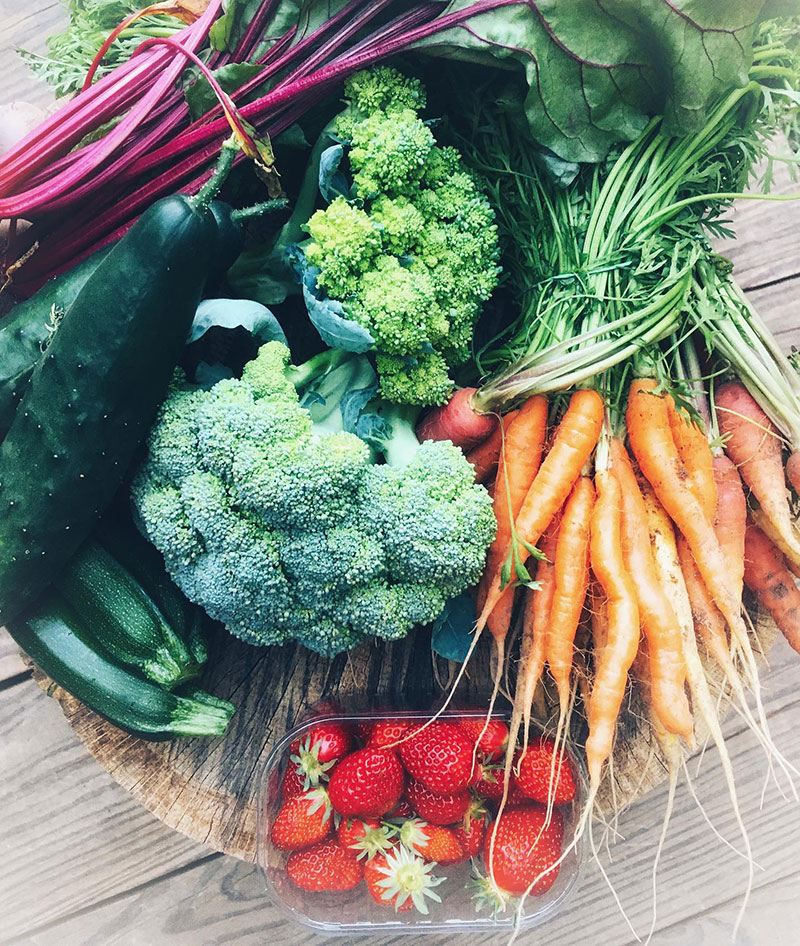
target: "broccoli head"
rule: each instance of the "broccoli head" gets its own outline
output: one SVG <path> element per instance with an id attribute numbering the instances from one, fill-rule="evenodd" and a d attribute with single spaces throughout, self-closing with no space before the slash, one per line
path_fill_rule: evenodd
<path id="1" fill-rule="evenodd" d="M 366 357 L 329 350 L 299 368 L 289 365 L 289 350 L 280 342 L 268 342 L 238 378 L 222 380 L 207 391 L 184 383 L 174 383 L 149 436 L 146 456 L 133 481 L 132 496 L 141 529 L 163 554 L 169 571 L 183 592 L 238 637 L 255 644 L 279 644 L 292 639 L 321 654 L 332 655 L 372 637 L 394 640 L 405 635 L 414 625 L 435 620 L 449 598 L 477 582 L 496 526 L 487 490 L 473 483 L 473 470 L 459 449 L 447 442 L 416 443 L 410 417 L 387 405 L 384 416 L 371 414 L 372 443 L 343 428 L 352 411 L 352 398 L 375 389 L 375 373 Z"/>
<path id="2" fill-rule="evenodd" d="M 444 403 L 454 388 L 449 371 L 468 360 L 474 327 L 483 305 L 497 285 L 499 249 L 493 210 L 479 184 L 454 148 L 439 146 L 419 111 L 425 107 L 425 94 L 420 82 L 384 66 L 354 75 L 345 85 L 346 108 L 335 122 L 335 132 L 345 144 L 353 182 L 352 199 L 340 196 L 312 215 L 305 226 L 310 237 L 302 246 L 307 261 L 314 269 L 318 289 L 341 303 L 347 316 L 367 328 L 375 342 L 382 396 L 401 404 L 428 405 Z"/>

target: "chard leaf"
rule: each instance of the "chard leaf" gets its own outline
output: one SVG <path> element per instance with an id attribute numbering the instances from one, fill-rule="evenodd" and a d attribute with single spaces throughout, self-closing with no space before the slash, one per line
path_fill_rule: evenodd
<path id="1" fill-rule="evenodd" d="M 567 162 L 598 162 L 616 142 L 636 138 L 652 115 L 663 114 L 669 130 L 681 135 L 703 127 L 709 100 L 731 87 L 744 85 L 751 60 L 751 43 L 764 0 L 606 0 L 602 3 L 583 0 L 522 0 L 470 17 L 468 30 L 457 24 L 416 44 L 434 55 L 458 57 L 513 68 L 524 74 L 528 88 L 524 109 L 535 139 Z M 440 16 L 470 9 L 475 0 L 450 0 Z"/>
<path id="2" fill-rule="evenodd" d="M 209 35 L 211 46 L 218 51 L 232 51 L 242 36 L 261 5 L 262 0 L 227 0 L 224 4 L 225 13 L 214 22 L 210 28 Z"/>
<path id="3" fill-rule="evenodd" d="M 242 62 L 244 63 L 230 63 L 212 71 L 224 92 L 233 93 L 241 86 L 255 75 L 262 71 L 264 67 L 255 63 Z M 197 120 L 217 104 L 217 99 L 208 82 L 204 76 L 200 75 L 185 91 L 185 97 L 192 120 Z"/>
<path id="4" fill-rule="evenodd" d="M 431 643 L 432 650 L 446 659 L 461 662 L 465 659 L 472 643 L 475 629 L 475 605 L 470 595 L 465 592 L 448 600 L 443 610 L 433 623 Z"/>

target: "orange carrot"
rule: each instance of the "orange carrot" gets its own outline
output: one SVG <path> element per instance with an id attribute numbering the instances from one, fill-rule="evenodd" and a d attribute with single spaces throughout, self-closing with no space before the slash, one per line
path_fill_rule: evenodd
<path id="1" fill-rule="evenodd" d="M 796 536 L 789 506 L 782 457 L 782 444 L 779 433 L 768 417 L 742 384 L 730 383 L 722 386 L 715 394 L 720 430 L 726 438 L 725 449 L 767 517 L 771 520 L 786 546 L 800 556 L 800 542 Z"/>
<path id="2" fill-rule="evenodd" d="M 679 456 L 687 473 L 687 484 L 701 503 L 709 521 L 713 521 L 717 500 L 717 490 L 713 474 L 713 458 L 705 432 L 691 420 L 687 413 L 677 408 L 672 397 L 668 396 L 666 400 L 670 427 Z"/>
<path id="3" fill-rule="evenodd" d="M 590 478 L 582 475 L 576 483 L 565 506 L 561 521 L 555 558 L 555 588 L 551 605 L 550 622 L 546 639 L 546 658 L 558 690 L 561 716 L 566 713 L 569 697 L 574 641 L 584 605 L 589 581 L 588 559 L 589 545 L 589 524 L 595 500 L 595 490 Z"/>
<path id="4" fill-rule="evenodd" d="M 504 434 L 513 418 L 517 415 L 518 411 L 512 411 L 502 417 L 497 426 L 487 439 L 467 453 L 466 459 L 475 468 L 475 481 L 479 483 L 485 483 L 493 478 L 497 468 Z"/>
<path id="5" fill-rule="evenodd" d="M 608 640 L 596 658 L 594 681 L 587 710 L 589 733 L 585 747 L 591 787 L 595 791 L 600 782 L 603 765 L 611 754 L 618 716 L 624 697 L 628 672 L 636 656 L 639 640 L 639 616 L 634 585 L 624 565 L 621 538 L 622 502 L 620 484 L 608 469 L 596 473 L 597 500 L 591 518 L 590 556 L 592 569 L 607 598 Z"/>
<path id="6" fill-rule="evenodd" d="M 742 618 L 740 605 L 727 572 L 725 560 L 711 522 L 707 519 L 700 502 L 686 485 L 687 475 L 673 440 L 668 420 L 668 409 L 664 398 L 655 394 L 656 382 L 651 379 L 637 379 L 631 383 L 626 418 L 630 443 L 642 472 L 669 516 L 686 539 L 708 589 L 740 646 L 749 647 L 747 629 Z"/>
<path id="7" fill-rule="evenodd" d="M 501 569 L 511 540 L 512 526 L 539 468 L 546 431 L 548 406 L 546 397 L 540 395 L 529 398 L 508 426 L 498 465 L 493 498 L 497 529 L 496 535 L 488 554 L 486 570 L 478 592 L 478 605 L 481 609 L 485 601 L 488 576 Z M 502 645 L 509 629 L 514 600 L 514 588 L 510 586 L 504 589 L 488 622 L 490 630 L 498 647 L 498 660 L 502 664 Z"/>
<path id="8" fill-rule="evenodd" d="M 624 566 L 633 583 L 641 621 L 649 649 L 652 702 L 659 719 L 669 732 L 688 737 L 694 728 L 685 688 L 686 672 L 681 635 L 676 614 L 659 580 L 651 548 L 647 512 L 630 459 L 621 441 L 615 439 L 611 441 L 612 472 L 620 485 L 622 509 L 621 534 Z"/>
<path id="9" fill-rule="evenodd" d="M 790 455 L 787 461 L 785 469 L 787 479 L 792 486 L 796 495 L 800 496 L 800 449 L 795 449 Z"/>
<path id="10" fill-rule="evenodd" d="M 759 601 L 767 609 L 792 648 L 800 653 L 800 592 L 786 567 L 781 554 L 760 529 L 750 523 L 747 528 L 746 535 L 744 580 L 747 586 L 757 594 Z"/>
<path id="11" fill-rule="evenodd" d="M 747 511 L 751 520 L 784 555 L 786 562 L 786 566 L 795 577 L 800 578 L 800 559 L 791 548 L 787 546 L 771 521 L 760 507 L 756 508 L 750 507 Z"/>
<path id="12" fill-rule="evenodd" d="M 731 657 L 724 619 L 711 598 L 701 576 L 686 540 L 680 535 L 676 538 L 680 565 L 689 599 L 695 631 L 704 642 L 710 655 L 725 672 L 733 671 L 733 663 Z"/>
<path id="13" fill-rule="evenodd" d="M 741 603 L 744 569 L 744 549 L 747 514 L 747 504 L 740 476 L 734 463 L 725 455 L 714 456 L 713 463 L 714 477 L 717 489 L 717 501 L 714 520 L 714 529 L 723 554 L 732 588 Z"/>
<path id="14" fill-rule="evenodd" d="M 604 416 L 604 403 L 602 397 L 594 390 L 579 390 L 573 394 L 568 408 L 558 428 L 551 448 L 529 489 L 515 522 L 515 528 L 519 542 L 515 552 L 520 561 L 525 561 L 529 553 L 524 544 L 535 545 L 567 498 L 582 469 L 596 446 Z M 478 630 L 485 626 L 503 591 L 502 567 L 512 550 L 510 540 L 493 570 L 487 574 L 487 595 L 477 624 Z"/>

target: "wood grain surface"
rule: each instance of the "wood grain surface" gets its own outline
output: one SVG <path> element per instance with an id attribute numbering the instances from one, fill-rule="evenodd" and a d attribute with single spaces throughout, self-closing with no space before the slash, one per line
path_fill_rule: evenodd
<path id="1" fill-rule="evenodd" d="M 91 759 L 58 710 L 27 677 L 12 641 L 0 630 L 0 862 L 0 943 L 44 946 L 254 946 L 268 941 L 293 946 L 314 939 L 307 931 L 294 927 L 265 895 L 262 878 L 253 866 L 217 854 L 160 824 Z M 683 783 L 679 791 L 659 875 L 659 909 L 653 946 L 722 946 L 728 942 L 745 884 L 742 860 L 717 841 Z M 756 889 L 737 942 L 742 946 L 796 946 L 800 915 L 796 893 L 800 829 L 797 808 L 771 786 L 761 806 L 764 755 L 738 717 L 730 716 L 725 725 L 743 811 L 762 870 L 756 873 Z M 800 340 L 797 312 L 800 298 L 800 203 L 744 202 L 735 209 L 738 241 L 720 247 L 735 263 L 738 277 L 787 348 Z M 432 680 L 425 642 L 405 642 L 369 664 L 362 658 L 305 664 L 294 654 L 284 654 L 266 702 L 271 720 L 249 739 L 266 743 L 289 720 L 329 689 L 348 692 L 355 682 L 392 694 L 403 690 L 403 671 L 415 667 L 407 683 L 413 695 L 428 696 Z M 667 795 L 662 786 L 634 805 L 619 821 L 620 838 L 601 859 L 639 933 L 646 935 L 651 920 L 651 865 Z M 41 49 L 43 38 L 64 14 L 53 2 L 0 0 L 0 70 L 3 76 L 0 103 L 20 98 L 46 105 L 51 95 L 15 60 L 14 45 Z M 634 941 L 594 865 L 569 910 L 523 943 L 546 942 L 559 946 L 630 946 Z M 800 766 L 798 678 L 800 667 L 782 640 L 770 653 L 771 668 L 764 675 L 764 699 L 774 738 L 794 763 Z M 709 749 L 696 776 L 697 758 L 689 764 L 693 785 L 717 831 L 736 844 L 736 826 L 721 785 L 717 754 Z M 210 744 L 199 757 L 180 743 L 171 748 L 185 773 L 208 763 L 221 748 Z M 457 942 L 483 946 L 503 940 L 486 936 L 463 936 Z M 259 674 L 259 660 L 276 660 L 276 651 L 256 654 L 251 653 L 252 674 Z M 365 946 L 390 946 L 392 936 L 356 940 Z M 784 175 L 775 192 L 790 192 L 793 186 Z M 430 946 L 453 941 L 430 936 Z"/>

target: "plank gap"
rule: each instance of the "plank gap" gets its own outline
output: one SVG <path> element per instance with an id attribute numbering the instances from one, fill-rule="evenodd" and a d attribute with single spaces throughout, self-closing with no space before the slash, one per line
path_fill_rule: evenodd
<path id="1" fill-rule="evenodd" d="M 31 672 L 26 670 L 0 681 L 0 692 L 2 692 L 30 680 Z"/>

